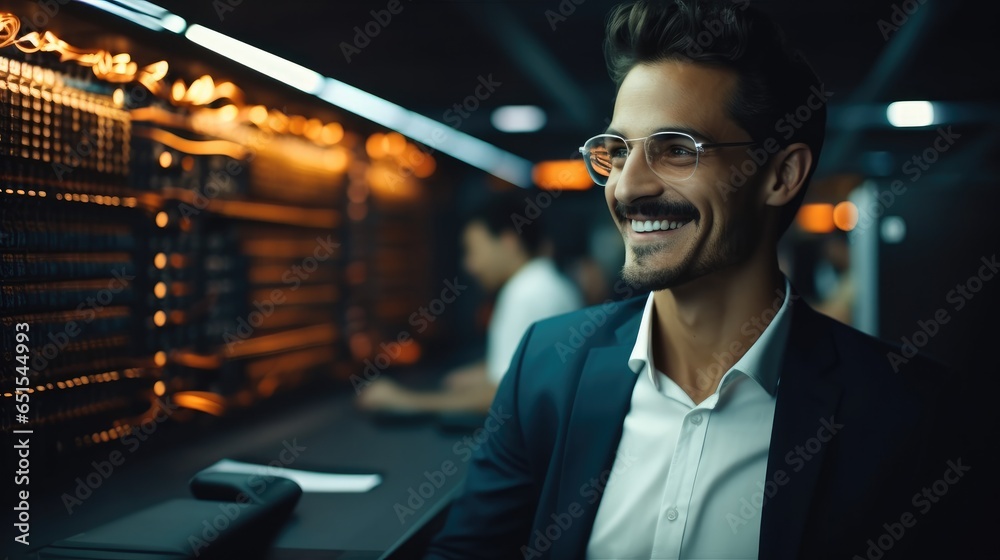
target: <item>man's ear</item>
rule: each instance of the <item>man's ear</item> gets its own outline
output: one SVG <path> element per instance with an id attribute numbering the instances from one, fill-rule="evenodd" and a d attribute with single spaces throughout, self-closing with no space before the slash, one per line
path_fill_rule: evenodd
<path id="1" fill-rule="evenodd" d="M 778 207 L 783 206 L 795 198 L 805 186 L 805 181 L 813 164 L 813 157 L 810 149 L 805 143 L 796 143 L 790 145 L 773 155 L 772 162 L 771 180 L 763 193 L 766 205 Z"/>

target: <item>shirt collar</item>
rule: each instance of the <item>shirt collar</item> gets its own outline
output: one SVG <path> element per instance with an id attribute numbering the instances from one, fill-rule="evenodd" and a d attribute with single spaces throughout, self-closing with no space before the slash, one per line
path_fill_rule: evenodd
<path id="1" fill-rule="evenodd" d="M 784 292 L 777 290 L 773 305 L 780 305 L 770 323 L 761 332 L 760 325 L 774 311 L 773 307 L 746 322 L 741 329 L 742 334 L 755 334 L 759 337 L 726 372 L 719 387 L 720 390 L 732 371 L 741 373 L 752 379 L 771 395 L 775 395 L 779 381 L 781 361 L 787 340 L 791 314 L 789 308 L 791 286 L 786 276 Z M 651 361 L 652 328 L 654 299 L 652 291 L 648 297 L 640 322 L 635 344 L 628 361 L 629 368 L 638 375 L 645 369 L 652 384 L 659 389 L 659 383 Z"/>

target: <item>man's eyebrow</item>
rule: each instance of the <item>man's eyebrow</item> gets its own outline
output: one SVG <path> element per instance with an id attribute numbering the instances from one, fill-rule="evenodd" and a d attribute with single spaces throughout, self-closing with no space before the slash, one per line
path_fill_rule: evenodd
<path id="1" fill-rule="evenodd" d="M 685 133 L 693 137 L 697 141 L 709 143 L 714 142 L 714 139 L 709 135 L 695 128 L 684 126 L 666 126 L 658 128 L 650 133 L 665 132 L 676 132 Z"/>
<path id="2" fill-rule="evenodd" d="M 711 143 L 715 141 L 711 136 L 699 130 L 685 126 L 662 126 L 653 130 L 648 134 L 652 134 L 660 132 L 678 132 L 685 133 L 693 137 L 699 141 L 703 141 L 707 143 Z M 619 136 L 623 138 L 627 138 L 625 135 L 616 129 L 608 127 L 604 133 Z"/>

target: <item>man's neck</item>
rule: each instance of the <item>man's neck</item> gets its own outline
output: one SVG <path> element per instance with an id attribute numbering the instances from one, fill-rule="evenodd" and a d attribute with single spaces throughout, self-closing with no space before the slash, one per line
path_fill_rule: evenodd
<path id="1" fill-rule="evenodd" d="M 683 286 L 654 293 L 654 311 L 652 355 L 655 365 L 682 388 L 697 404 L 714 393 L 723 375 L 756 340 L 782 303 L 786 283 L 774 259 L 768 259 L 762 264 L 715 272 Z"/>
<path id="2" fill-rule="evenodd" d="M 533 257 L 524 253 L 517 253 L 509 256 L 507 261 L 510 265 L 509 270 L 508 268 L 509 273 L 504 283 L 505 284 L 522 270 L 529 263 L 533 260 Z"/>

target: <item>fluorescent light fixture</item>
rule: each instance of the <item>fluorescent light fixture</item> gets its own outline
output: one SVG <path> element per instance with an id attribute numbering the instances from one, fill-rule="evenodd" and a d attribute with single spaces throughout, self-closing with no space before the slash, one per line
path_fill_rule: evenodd
<path id="1" fill-rule="evenodd" d="M 405 125 L 405 121 L 410 118 L 410 112 L 402 107 L 349 84 L 327 77 L 325 87 L 317 94 L 320 98 L 355 114 L 359 115 L 388 128 L 397 130 Z"/>
<path id="2" fill-rule="evenodd" d="M 324 100 L 371 121 L 396 131 L 427 146 L 432 150 L 444 153 L 523 188 L 531 187 L 531 162 L 472 136 L 454 129 L 435 120 L 406 109 L 396 104 L 333 78 L 327 78 L 325 88 L 317 95 Z"/>
<path id="3" fill-rule="evenodd" d="M 886 115 L 889 123 L 896 127 L 920 127 L 932 125 L 934 122 L 934 107 L 932 103 L 928 101 L 897 101 L 889 104 L 886 111 Z"/>
<path id="4" fill-rule="evenodd" d="M 144 0 L 78 0 L 82 3 L 89 5 L 125 19 L 149 29 L 156 31 L 168 30 L 178 34 L 183 32 L 187 25 L 185 20 L 161 7 Z"/>
<path id="5" fill-rule="evenodd" d="M 115 15 L 151 30 L 156 31 L 165 30 L 159 19 L 143 13 L 133 11 L 129 9 L 105 0 L 78 0 L 81 2 Z"/>
<path id="6" fill-rule="evenodd" d="M 181 17 L 171 13 L 168 13 L 161 17 L 161 24 L 164 28 L 177 34 L 183 34 L 187 27 L 187 22 Z"/>
<path id="7" fill-rule="evenodd" d="M 411 116 L 403 126 L 396 129 L 401 133 L 424 144 L 433 150 L 442 152 L 522 188 L 530 188 L 533 183 L 531 176 L 532 163 L 528 160 L 506 151 L 480 139 L 452 128 L 428 117 L 408 111 Z"/>
<path id="8" fill-rule="evenodd" d="M 135 11 L 159 18 L 169 13 L 166 9 L 145 0 L 110 0 Z"/>
<path id="9" fill-rule="evenodd" d="M 184 19 L 146 0 L 78 0 L 90 5 L 156 31 L 166 30 L 181 34 L 194 43 L 295 88 L 314 95 L 336 106 L 390 129 L 394 130 L 427 146 L 435 152 L 441 152 L 523 188 L 532 187 L 530 161 L 351 85 L 322 75 L 312 70 L 221 33 L 197 24 L 188 27 Z M 545 113 L 534 107 L 541 115 L 541 123 L 537 127 L 544 125 Z"/>
<path id="10" fill-rule="evenodd" d="M 546 114 L 542 108 L 531 105 L 511 105 L 498 108 L 491 113 L 491 121 L 494 127 L 500 131 L 512 133 L 533 132 L 541 129 L 546 124 Z"/>
<path id="11" fill-rule="evenodd" d="M 314 71 L 258 48 L 198 24 L 193 24 L 187 30 L 184 35 L 191 41 L 241 64 L 305 92 L 315 94 L 320 91 L 324 83 L 323 76 Z"/>

